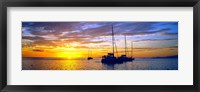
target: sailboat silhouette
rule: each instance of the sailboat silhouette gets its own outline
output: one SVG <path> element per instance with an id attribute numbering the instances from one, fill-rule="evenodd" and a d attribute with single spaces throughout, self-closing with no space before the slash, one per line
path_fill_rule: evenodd
<path id="1" fill-rule="evenodd" d="M 126 54 L 127 51 L 126 50 L 127 46 L 126 48 L 126 35 L 125 38 L 125 54 L 120 56 L 121 57 L 115 57 L 114 47 L 115 49 L 115 47 L 118 48 L 116 47 L 116 43 L 113 41 L 115 40 L 114 37 L 113 24 L 112 25 L 112 53 L 108 53 L 108 55 L 106 55 L 102 56 L 102 58 L 101 62 L 104 63 L 109 63 L 113 64 L 118 63 L 122 63 L 126 61 L 131 61 L 135 59 L 131 56 L 132 57 L 127 57 Z M 117 54 L 118 56 L 118 51 Z M 117 50 L 116 48 L 116 52 Z"/>
<path id="2" fill-rule="evenodd" d="M 118 56 L 118 60 L 121 61 L 131 61 L 135 59 L 131 56 L 132 57 L 127 57 L 127 52 L 126 39 L 126 34 L 125 36 L 125 54 L 120 56 L 119 58 Z"/>
<path id="3" fill-rule="evenodd" d="M 89 60 L 94 59 L 90 56 L 92 55 L 92 51 L 90 51 L 89 47 L 88 49 L 88 56 L 87 60 Z"/>

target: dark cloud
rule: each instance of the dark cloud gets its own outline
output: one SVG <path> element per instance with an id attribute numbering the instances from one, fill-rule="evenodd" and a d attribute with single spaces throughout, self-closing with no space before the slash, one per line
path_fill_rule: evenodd
<path id="1" fill-rule="evenodd" d="M 165 32 L 161 34 L 166 35 L 178 36 L 178 33 L 175 33 Z"/>
<path id="2" fill-rule="evenodd" d="M 81 44 L 85 44 L 94 43 L 102 43 L 106 41 L 82 41 Z"/>
<path id="3" fill-rule="evenodd" d="M 134 42 L 149 41 L 164 41 L 177 40 L 177 38 L 173 38 L 169 39 L 145 39 L 133 41 Z"/>
<path id="4" fill-rule="evenodd" d="M 75 48 L 90 48 L 87 46 L 75 46 Z"/>
<path id="5" fill-rule="evenodd" d="M 168 48 L 178 48 L 178 46 L 171 46 Z"/>
<path id="6" fill-rule="evenodd" d="M 154 48 L 156 47 L 152 48 L 154 47 L 142 48 L 134 48 L 134 50 L 153 50 L 166 49 L 174 49 L 172 50 L 177 49 L 178 49 L 178 46 L 172 46 L 168 47 L 160 47 Z"/>
<path id="7" fill-rule="evenodd" d="M 33 36 L 22 36 L 22 39 L 35 40 L 44 40 L 44 38 L 39 36 L 31 37 Z"/>
<path id="8" fill-rule="evenodd" d="M 170 32 L 171 29 L 169 28 L 166 28 L 158 30 L 160 31 L 160 34 L 165 35 L 177 35 L 178 37 L 178 33 L 176 32 Z"/>
<path id="9" fill-rule="evenodd" d="M 31 51 L 40 52 L 44 52 L 44 50 L 38 49 L 34 49 Z"/>

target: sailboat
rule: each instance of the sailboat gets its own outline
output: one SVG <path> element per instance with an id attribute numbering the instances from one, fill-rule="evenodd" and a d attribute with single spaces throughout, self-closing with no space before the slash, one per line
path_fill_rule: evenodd
<path id="1" fill-rule="evenodd" d="M 91 57 L 86 58 L 89 60 L 94 59 Z"/>
<path id="2" fill-rule="evenodd" d="M 89 60 L 94 59 L 90 56 L 89 52 L 90 54 L 89 47 L 88 50 L 88 56 L 87 60 Z M 92 55 L 92 52 L 91 53 Z"/>
<path id="3" fill-rule="evenodd" d="M 126 35 L 125 38 L 125 54 L 120 56 L 121 57 L 115 57 L 114 47 L 116 47 L 116 45 L 114 41 L 115 40 L 114 37 L 113 24 L 112 27 L 112 49 L 113 49 L 112 53 L 108 53 L 107 55 L 102 56 L 102 58 L 101 62 L 104 63 L 112 63 L 113 64 L 118 63 L 122 63 L 127 61 L 131 61 L 135 59 L 131 56 L 132 57 L 127 57 L 126 54 L 127 50 L 126 52 Z"/>
<path id="4" fill-rule="evenodd" d="M 109 63 L 113 64 L 118 62 L 117 57 L 115 57 L 114 52 L 114 44 L 115 46 L 114 38 L 113 25 L 112 23 L 112 53 L 108 53 L 107 55 L 102 56 L 102 58 L 101 62 L 104 63 Z"/>
<path id="5" fill-rule="evenodd" d="M 126 39 L 126 34 L 125 36 L 125 54 L 120 56 L 119 58 L 118 56 L 118 60 L 121 61 L 125 62 L 126 61 L 131 61 L 135 59 L 131 56 L 132 57 L 127 57 L 127 52 Z"/>

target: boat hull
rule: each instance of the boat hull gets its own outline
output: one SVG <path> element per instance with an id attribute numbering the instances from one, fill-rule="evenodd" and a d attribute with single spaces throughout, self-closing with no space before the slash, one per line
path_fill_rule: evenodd
<path id="1" fill-rule="evenodd" d="M 131 62 L 135 59 L 133 58 L 129 58 L 125 57 L 127 58 L 123 57 L 118 57 L 120 58 L 112 57 L 114 58 L 106 57 L 108 58 L 104 58 L 100 61 L 103 63 L 107 63 L 118 64 L 125 62 Z"/>
<path id="2" fill-rule="evenodd" d="M 116 63 L 117 62 L 117 58 L 113 57 L 108 57 L 110 58 L 104 58 L 100 61 L 103 63 Z"/>
<path id="3" fill-rule="evenodd" d="M 87 60 L 89 60 L 94 59 L 92 57 L 88 57 Z"/>

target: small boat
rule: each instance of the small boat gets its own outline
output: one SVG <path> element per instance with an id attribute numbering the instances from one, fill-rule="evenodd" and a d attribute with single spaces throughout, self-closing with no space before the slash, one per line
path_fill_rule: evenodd
<path id="1" fill-rule="evenodd" d="M 87 60 L 89 60 L 94 59 L 92 57 L 88 57 Z"/>
<path id="2" fill-rule="evenodd" d="M 87 60 L 90 60 L 94 58 L 90 56 L 93 54 L 91 53 L 93 52 L 89 50 L 89 47 L 88 50 L 88 56 Z"/>

